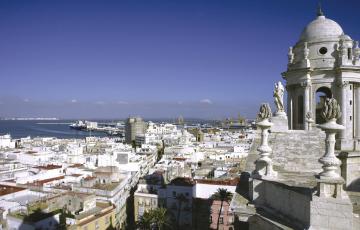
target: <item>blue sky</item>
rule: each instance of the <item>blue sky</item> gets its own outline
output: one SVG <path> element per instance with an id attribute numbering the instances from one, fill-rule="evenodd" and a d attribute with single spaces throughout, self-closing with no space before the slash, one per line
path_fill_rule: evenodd
<path id="1" fill-rule="evenodd" d="M 47 116 L 65 118 L 123 118 L 133 114 L 149 118 L 171 118 L 177 116 L 220 119 L 240 113 L 249 117 L 255 117 L 260 103 L 272 101 L 273 84 L 281 78 L 281 72 L 286 70 L 288 47 L 296 43 L 303 28 L 315 18 L 317 1 L 259 0 L 246 1 L 214 0 L 171 0 L 93 1 L 87 0 L 39 1 L 0 0 L 0 116 Z M 360 37 L 359 16 L 360 1 L 322 0 L 324 14 L 339 23 L 347 34 L 357 41 Z"/>

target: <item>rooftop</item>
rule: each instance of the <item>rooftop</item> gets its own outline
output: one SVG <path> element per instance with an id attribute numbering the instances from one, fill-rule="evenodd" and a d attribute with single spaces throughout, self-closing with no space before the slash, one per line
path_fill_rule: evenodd
<path id="1" fill-rule="evenodd" d="M 38 180 L 31 183 L 28 183 L 28 185 L 39 186 L 41 186 L 45 184 L 46 183 L 58 180 L 64 179 L 66 177 L 64 176 L 58 176 L 60 177 L 55 177 L 42 180 Z"/>
<path id="2" fill-rule="evenodd" d="M 58 169 L 63 167 L 61 165 L 57 165 L 50 164 L 41 166 L 35 166 L 34 168 L 47 170 Z"/>
<path id="3" fill-rule="evenodd" d="M 218 185 L 222 185 L 235 186 L 239 183 L 240 179 L 241 178 L 233 178 L 231 179 L 214 180 L 206 179 L 195 179 L 196 183 L 199 184 L 203 184 Z"/>
<path id="4" fill-rule="evenodd" d="M 181 186 L 187 186 L 192 187 L 195 183 L 191 178 L 179 177 L 174 179 L 170 182 L 169 186 L 170 185 Z"/>
<path id="5" fill-rule="evenodd" d="M 24 188 L 14 186 L 4 185 L 0 185 L 0 196 L 2 196 L 13 193 L 18 192 L 26 189 Z"/>

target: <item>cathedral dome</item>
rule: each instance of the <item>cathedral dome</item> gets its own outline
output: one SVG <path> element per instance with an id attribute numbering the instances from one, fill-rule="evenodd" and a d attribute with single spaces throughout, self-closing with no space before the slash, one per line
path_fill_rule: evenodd
<path id="1" fill-rule="evenodd" d="M 330 19 L 328 19 L 323 15 L 319 15 L 316 19 L 309 23 L 304 29 L 301 35 L 300 40 L 303 41 L 307 41 L 319 39 L 333 38 L 337 38 L 343 34 L 343 31 L 340 25 L 334 21 Z"/>

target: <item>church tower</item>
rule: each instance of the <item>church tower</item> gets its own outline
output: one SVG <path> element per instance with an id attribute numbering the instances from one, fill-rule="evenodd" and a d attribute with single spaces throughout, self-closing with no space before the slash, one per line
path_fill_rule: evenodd
<path id="1" fill-rule="evenodd" d="M 357 41 L 352 40 L 350 36 L 346 35 L 340 25 L 334 21 L 325 17 L 320 7 L 316 19 L 309 23 L 302 32 L 299 40 L 294 46 L 289 48 L 288 59 L 288 66 L 287 71 L 282 74 L 286 81 L 287 97 L 287 104 L 289 129 L 308 129 L 307 121 L 311 118 L 319 125 L 324 122 L 321 116 L 321 112 L 325 99 L 334 97 L 340 103 L 342 115 L 338 122 L 346 127 L 337 137 L 337 148 L 343 150 L 360 150 L 360 63 L 359 59 L 360 53 L 360 49 Z"/>

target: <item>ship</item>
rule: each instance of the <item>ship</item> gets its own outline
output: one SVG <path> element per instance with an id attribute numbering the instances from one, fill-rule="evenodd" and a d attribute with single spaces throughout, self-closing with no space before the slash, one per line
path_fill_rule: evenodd
<path id="1" fill-rule="evenodd" d="M 79 130 L 83 130 L 87 128 L 87 126 L 85 122 L 80 120 L 78 121 L 77 121 L 74 123 L 68 126 L 72 129 Z"/>

